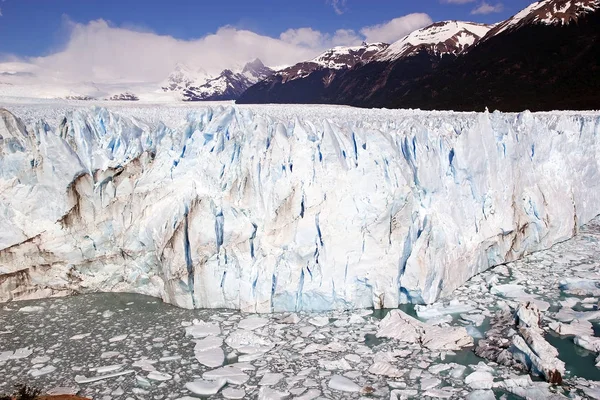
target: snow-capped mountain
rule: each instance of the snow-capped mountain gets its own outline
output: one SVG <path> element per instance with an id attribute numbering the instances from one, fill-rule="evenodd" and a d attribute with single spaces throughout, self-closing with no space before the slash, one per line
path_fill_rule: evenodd
<path id="1" fill-rule="evenodd" d="M 273 70 L 265 66 L 259 59 L 255 59 L 244 66 L 239 72 L 235 72 L 229 69 L 225 69 L 217 76 L 211 76 L 203 70 L 193 70 L 187 66 L 179 65 L 176 68 L 169 76 L 162 86 L 162 90 L 166 92 L 174 92 L 179 93 L 181 98 L 185 101 L 222 100 L 234 100 L 249 87 L 266 78 L 273 74 Z"/>
<path id="2" fill-rule="evenodd" d="M 364 43 L 359 46 L 340 46 L 327 50 L 313 59 L 308 61 L 298 63 L 292 66 L 279 71 L 274 77 L 280 78 L 283 82 L 306 77 L 316 71 L 325 69 L 334 70 L 338 70 L 351 68 L 360 63 L 364 63 L 368 62 L 378 53 L 386 49 L 389 45 L 385 43 L 374 43 L 370 44 Z"/>
<path id="3" fill-rule="evenodd" d="M 490 31 L 491 27 L 489 25 L 458 21 L 441 21 L 413 32 L 400 40 L 394 43 L 375 57 L 379 61 L 392 61 L 403 57 L 407 57 L 415 54 L 423 50 L 435 55 L 454 54 L 459 54 L 475 44 Z"/>
<path id="4" fill-rule="evenodd" d="M 359 65 L 368 63 L 378 54 L 390 45 L 384 43 L 363 43 L 359 46 L 339 46 L 325 51 L 313 59 L 299 63 L 281 70 L 264 80 L 251 87 L 243 93 L 237 101 L 241 103 L 265 102 L 284 103 L 326 103 L 327 101 L 322 97 L 327 89 L 336 79 L 339 75 Z"/>
<path id="5" fill-rule="evenodd" d="M 532 24 L 555 25 L 566 25 L 572 22 L 576 22 L 579 18 L 600 9 L 600 0 L 542 0 L 532 4 L 510 18 L 497 25 L 491 30 L 486 38 L 492 37 L 502 32 L 518 29 L 524 26 Z"/>
<path id="6" fill-rule="evenodd" d="M 307 103 L 351 102 L 360 104 L 360 99 L 365 96 L 369 96 L 374 88 L 387 82 L 387 75 L 392 71 L 385 65 L 425 53 L 425 59 L 418 58 L 409 62 L 411 71 L 403 71 L 403 78 L 427 72 L 441 61 L 441 56 L 446 55 L 456 56 L 474 45 L 490 31 L 490 26 L 476 23 L 453 21 L 443 21 L 415 31 L 391 45 L 383 43 L 364 44 L 354 47 L 336 47 L 326 51 L 314 59 L 291 66 L 276 73 L 269 79 L 250 88 L 237 101 L 241 103 L 268 103 L 272 102 Z M 357 93 L 347 96 L 341 82 L 354 81 L 346 83 L 356 89 Z M 368 71 L 367 73 L 354 74 L 355 70 Z M 376 72 L 370 67 L 377 63 Z"/>
<path id="7" fill-rule="evenodd" d="M 411 33 L 363 63 L 339 73 L 322 88 L 314 82 L 317 78 L 324 79 L 328 76 L 313 76 L 288 82 L 258 83 L 242 95 L 239 102 L 248 103 L 327 103 L 369 107 L 472 110 L 482 110 L 486 107 L 507 111 L 573 109 L 600 109 L 600 0 L 544 0 L 532 4 L 511 18 L 491 26 L 455 21 L 439 22 Z"/>
<path id="8" fill-rule="evenodd" d="M 166 92 L 171 91 L 181 91 L 186 89 L 191 86 L 196 82 L 201 81 L 205 81 L 211 78 L 209 74 L 205 70 L 201 69 L 194 70 L 187 65 L 178 63 L 166 80 L 162 85 L 162 90 Z"/>

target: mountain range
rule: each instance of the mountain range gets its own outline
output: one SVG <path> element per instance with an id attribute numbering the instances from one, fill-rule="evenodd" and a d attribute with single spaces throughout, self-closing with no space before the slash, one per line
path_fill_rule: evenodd
<path id="1" fill-rule="evenodd" d="M 438 22 L 417 31 L 390 45 L 378 44 L 381 50 L 353 63 L 331 62 L 308 71 L 302 70 L 302 63 L 278 72 L 251 87 L 239 97 L 238 103 L 322 103 L 372 107 L 469 110 L 497 109 L 505 111 L 568 109 L 600 109 L 600 0 L 544 0 L 532 4 L 509 19 L 494 25 L 485 25 L 455 21 Z M 289 72 L 298 69 L 305 71 L 289 80 Z M 344 54 L 344 48 L 335 48 L 335 54 Z"/>
<path id="2" fill-rule="evenodd" d="M 258 58 L 245 65 L 241 71 L 235 72 L 229 69 L 225 69 L 216 77 L 211 76 L 202 70 L 194 71 L 187 67 L 179 64 L 163 84 L 161 89 L 165 92 L 173 92 L 178 94 L 183 101 L 202 101 L 235 100 L 247 89 L 253 85 L 271 76 L 275 71 L 265 66 Z"/>

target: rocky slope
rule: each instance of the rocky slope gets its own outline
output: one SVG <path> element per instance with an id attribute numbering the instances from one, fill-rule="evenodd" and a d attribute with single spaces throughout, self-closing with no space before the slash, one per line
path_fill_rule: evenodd
<path id="1" fill-rule="evenodd" d="M 482 110 L 486 107 L 503 111 L 573 109 L 600 109 L 600 2 L 593 0 L 579 1 L 547 0 L 535 4 L 492 30 L 481 43 L 456 61 L 403 86 L 400 90 L 388 91 L 378 104 L 390 107 L 415 107 L 428 109 Z M 344 102 L 350 98 L 335 100 Z"/>
<path id="2" fill-rule="evenodd" d="M 349 69 L 361 64 L 367 63 L 377 54 L 389 46 L 383 43 L 368 44 L 364 43 L 360 46 L 346 47 L 336 47 L 326 51 L 312 60 L 299 63 L 275 73 L 271 77 L 260 82 L 243 93 L 238 100 L 239 103 L 319 103 L 324 102 L 324 96 L 332 82 L 339 76 Z"/>

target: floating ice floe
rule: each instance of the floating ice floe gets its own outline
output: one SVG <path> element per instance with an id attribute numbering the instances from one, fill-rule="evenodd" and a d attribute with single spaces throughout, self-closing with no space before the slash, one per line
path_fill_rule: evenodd
<path id="1" fill-rule="evenodd" d="M 507 312 L 500 312 L 492 321 L 492 327 L 486 334 L 486 338 L 478 343 L 476 353 L 480 356 L 505 365 L 515 366 L 519 363 L 534 375 L 538 375 L 552 383 L 561 383 L 565 372 L 565 363 L 558 358 L 558 351 L 546 341 L 543 335 L 544 331 L 540 327 L 541 313 L 533 302 L 521 303 L 513 315 Z"/>
<path id="2" fill-rule="evenodd" d="M 455 314 L 466 313 L 471 311 L 476 308 L 471 304 L 463 303 L 457 300 L 452 300 L 447 303 L 437 303 L 429 305 L 416 305 L 415 308 L 418 317 L 427 320 L 444 316 L 451 314 Z"/>
<path id="3" fill-rule="evenodd" d="M 33 369 L 29 372 L 32 377 L 35 378 L 55 372 L 57 368 L 54 366 L 50 365 L 37 369 Z"/>
<path id="4" fill-rule="evenodd" d="M 377 333 L 377 337 L 382 338 L 389 338 L 398 340 L 402 342 L 415 343 L 419 343 L 430 350 L 459 350 L 464 347 L 472 346 L 474 344 L 473 340 L 464 327 L 440 327 L 434 326 L 421 322 L 405 313 L 400 310 L 392 310 L 388 314 L 381 322 Z"/>
<path id="5" fill-rule="evenodd" d="M 583 296 L 593 296 L 600 297 L 600 281 L 584 279 L 571 278 L 567 278 L 560 281 L 559 288 L 564 292 L 572 295 Z"/>
<path id="6" fill-rule="evenodd" d="M 237 330 L 229 334 L 225 341 L 227 345 L 235 349 L 241 353 L 246 354 L 264 353 L 272 349 L 274 345 L 272 342 L 249 331 L 245 330 Z"/>
<path id="7" fill-rule="evenodd" d="M 361 387 L 349 379 L 340 375 L 333 375 L 330 380 L 328 384 L 329 388 L 340 391 L 347 392 L 359 392 L 361 389 Z"/>
<path id="8" fill-rule="evenodd" d="M 203 374 L 203 378 L 207 380 L 223 380 L 227 383 L 235 385 L 241 385 L 248 381 L 249 377 L 242 369 L 233 365 L 228 365 L 214 370 L 208 371 Z"/>
<path id="9" fill-rule="evenodd" d="M 30 313 L 35 313 L 44 311 L 45 308 L 40 306 L 26 306 L 24 307 L 23 307 L 18 310 L 19 312 Z"/>
<path id="10" fill-rule="evenodd" d="M 238 323 L 238 329 L 254 330 L 262 327 L 266 325 L 269 321 L 268 319 L 259 317 L 249 317 L 242 320 Z"/>
<path id="11" fill-rule="evenodd" d="M 127 370 L 125 371 L 115 372 L 113 373 L 102 375 L 91 377 L 87 377 L 79 375 L 75 376 L 75 382 L 79 384 L 93 383 L 94 382 L 117 377 L 121 376 L 136 373 L 132 370 Z"/>
<path id="12" fill-rule="evenodd" d="M 376 375 L 380 375 L 393 378 L 401 377 L 405 375 L 405 371 L 402 371 L 397 368 L 393 366 L 389 363 L 384 361 L 377 361 L 369 367 L 368 372 Z"/>
<path id="13" fill-rule="evenodd" d="M 196 380 L 192 382 L 187 383 L 184 387 L 194 394 L 201 396 L 208 396 L 213 395 L 218 393 L 222 387 L 224 387 L 228 382 L 224 379 L 220 379 L 216 380 Z"/>
<path id="14" fill-rule="evenodd" d="M 151 380 L 156 381 L 162 382 L 170 380 L 173 378 L 170 374 L 162 372 L 156 371 L 152 371 L 147 375 L 147 379 Z"/>
<path id="15" fill-rule="evenodd" d="M 10 360 L 14 360 L 19 359 L 26 358 L 33 354 L 33 350 L 32 350 L 28 348 L 20 348 L 13 351 L 9 351 L 1 352 L 0 355 L 0 362 Z"/>
<path id="16" fill-rule="evenodd" d="M 218 335 L 221 333 L 221 330 L 218 323 L 207 323 L 200 321 L 199 323 L 189 326 L 185 328 L 186 336 L 190 336 L 195 339 L 203 338 L 207 336 Z"/>

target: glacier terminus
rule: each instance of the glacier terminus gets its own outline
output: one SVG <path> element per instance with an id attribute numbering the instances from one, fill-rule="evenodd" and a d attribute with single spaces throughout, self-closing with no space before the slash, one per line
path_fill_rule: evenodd
<path id="1" fill-rule="evenodd" d="M 586 223 L 600 213 L 600 114 L 592 112 L 507 113 L 464 113 L 399 110 L 366 110 L 328 106 L 242 106 L 215 104 L 192 107 L 168 106 L 160 112 L 144 106 L 63 107 L 58 115 L 43 107 L 10 106 L 0 111 L 0 302 L 101 291 L 130 292 L 151 295 L 183 308 L 231 308 L 249 312 L 310 311 L 361 308 L 395 308 L 401 303 L 430 303 L 443 298 L 478 273 L 571 238 Z"/>

